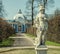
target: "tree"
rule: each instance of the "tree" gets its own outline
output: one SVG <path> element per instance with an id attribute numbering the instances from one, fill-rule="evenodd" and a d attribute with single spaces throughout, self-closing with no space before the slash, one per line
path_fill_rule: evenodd
<path id="1" fill-rule="evenodd" d="M 55 12 L 55 16 L 59 16 L 60 14 L 60 10 L 58 9 L 56 9 Z"/>
<path id="2" fill-rule="evenodd" d="M 46 7 L 47 8 L 54 6 L 54 0 L 50 1 L 52 0 L 35 0 L 38 4 L 43 5 L 46 11 Z"/>
<path id="3" fill-rule="evenodd" d="M 37 11 L 38 12 L 35 8 L 37 8 L 39 4 L 45 5 L 44 6 L 44 8 L 51 7 L 53 6 L 54 2 L 54 0 L 50 1 L 52 0 L 28 0 L 26 4 L 26 6 L 27 12 L 26 10 L 27 16 L 31 17 L 32 21 L 32 26 L 33 24 L 33 22 L 34 18 L 33 20 L 34 16 L 36 16 Z M 45 14 L 45 10 L 46 10 L 45 8 L 44 12 Z M 52 5 L 51 6 L 51 4 L 52 4 Z"/>
<path id="4" fill-rule="evenodd" d="M 48 21 L 49 25 L 48 32 L 47 31 L 48 34 L 48 38 L 47 36 L 48 40 L 60 43 L 60 10 L 58 9 L 56 9 L 53 15 L 53 17 L 50 21 L 49 19 L 49 23 Z"/>
<path id="5" fill-rule="evenodd" d="M 2 0 L 0 0 L 0 18 L 4 18 L 5 13 L 6 15 L 3 5 Z"/>
<path id="6" fill-rule="evenodd" d="M 28 0 L 26 3 L 26 8 L 27 10 L 25 12 L 27 17 L 31 18 L 32 20 L 32 24 L 33 26 L 33 22 L 35 15 L 36 17 L 37 10 L 35 8 L 39 5 L 34 1 L 36 0 Z M 37 5 L 36 6 L 36 4 L 37 4 Z"/>
<path id="7" fill-rule="evenodd" d="M 33 6 L 34 0 L 32 0 L 32 17 L 31 15 L 32 19 L 32 26 L 33 24 Z"/>

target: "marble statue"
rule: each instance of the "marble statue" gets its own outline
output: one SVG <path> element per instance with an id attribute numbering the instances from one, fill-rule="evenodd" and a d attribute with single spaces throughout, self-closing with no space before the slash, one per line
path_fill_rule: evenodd
<path id="1" fill-rule="evenodd" d="M 41 6 L 40 4 L 39 8 L 39 12 L 36 17 L 34 21 L 34 27 L 36 27 L 37 31 L 36 29 L 36 34 L 37 36 L 35 40 L 35 42 L 36 46 L 45 45 L 45 42 L 46 32 L 48 28 L 48 20 L 44 12 L 45 10 L 42 4 Z"/>

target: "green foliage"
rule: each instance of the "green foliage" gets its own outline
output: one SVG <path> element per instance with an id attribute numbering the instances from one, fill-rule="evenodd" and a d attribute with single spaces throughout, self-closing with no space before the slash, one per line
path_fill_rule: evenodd
<path id="1" fill-rule="evenodd" d="M 4 40 L 0 43 L 0 47 L 7 46 L 11 46 L 13 43 L 15 41 L 9 38 L 8 38 Z"/>

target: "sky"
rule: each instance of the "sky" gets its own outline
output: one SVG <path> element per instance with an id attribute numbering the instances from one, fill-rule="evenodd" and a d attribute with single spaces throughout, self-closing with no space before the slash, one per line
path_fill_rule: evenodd
<path id="1" fill-rule="evenodd" d="M 4 8 L 7 14 L 6 18 L 9 19 L 13 19 L 13 18 L 17 13 L 19 9 L 21 9 L 23 13 L 24 14 L 26 6 L 26 1 L 28 0 L 2 0 L 3 2 Z M 47 13 L 51 13 L 50 14 L 54 12 L 55 9 L 60 8 L 60 0 L 54 0 L 55 1 L 54 6 L 54 7 L 49 8 L 49 10 L 47 12 Z M 51 1 L 52 1 L 52 0 L 51 0 Z"/>

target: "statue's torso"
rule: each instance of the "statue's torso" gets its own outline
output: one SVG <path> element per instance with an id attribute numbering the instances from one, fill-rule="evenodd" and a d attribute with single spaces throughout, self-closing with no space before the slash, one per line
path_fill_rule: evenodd
<path id="1" fill-rule="evenodd" d="M 47 23 L 44 18 L 45 18 L 45 15 L 40 13 L 37 15 L 36 22 L 36 27 L 40 29 L 44 29 L 42 30 L 47 29 L 47 25 L 48 27 Z"/>

